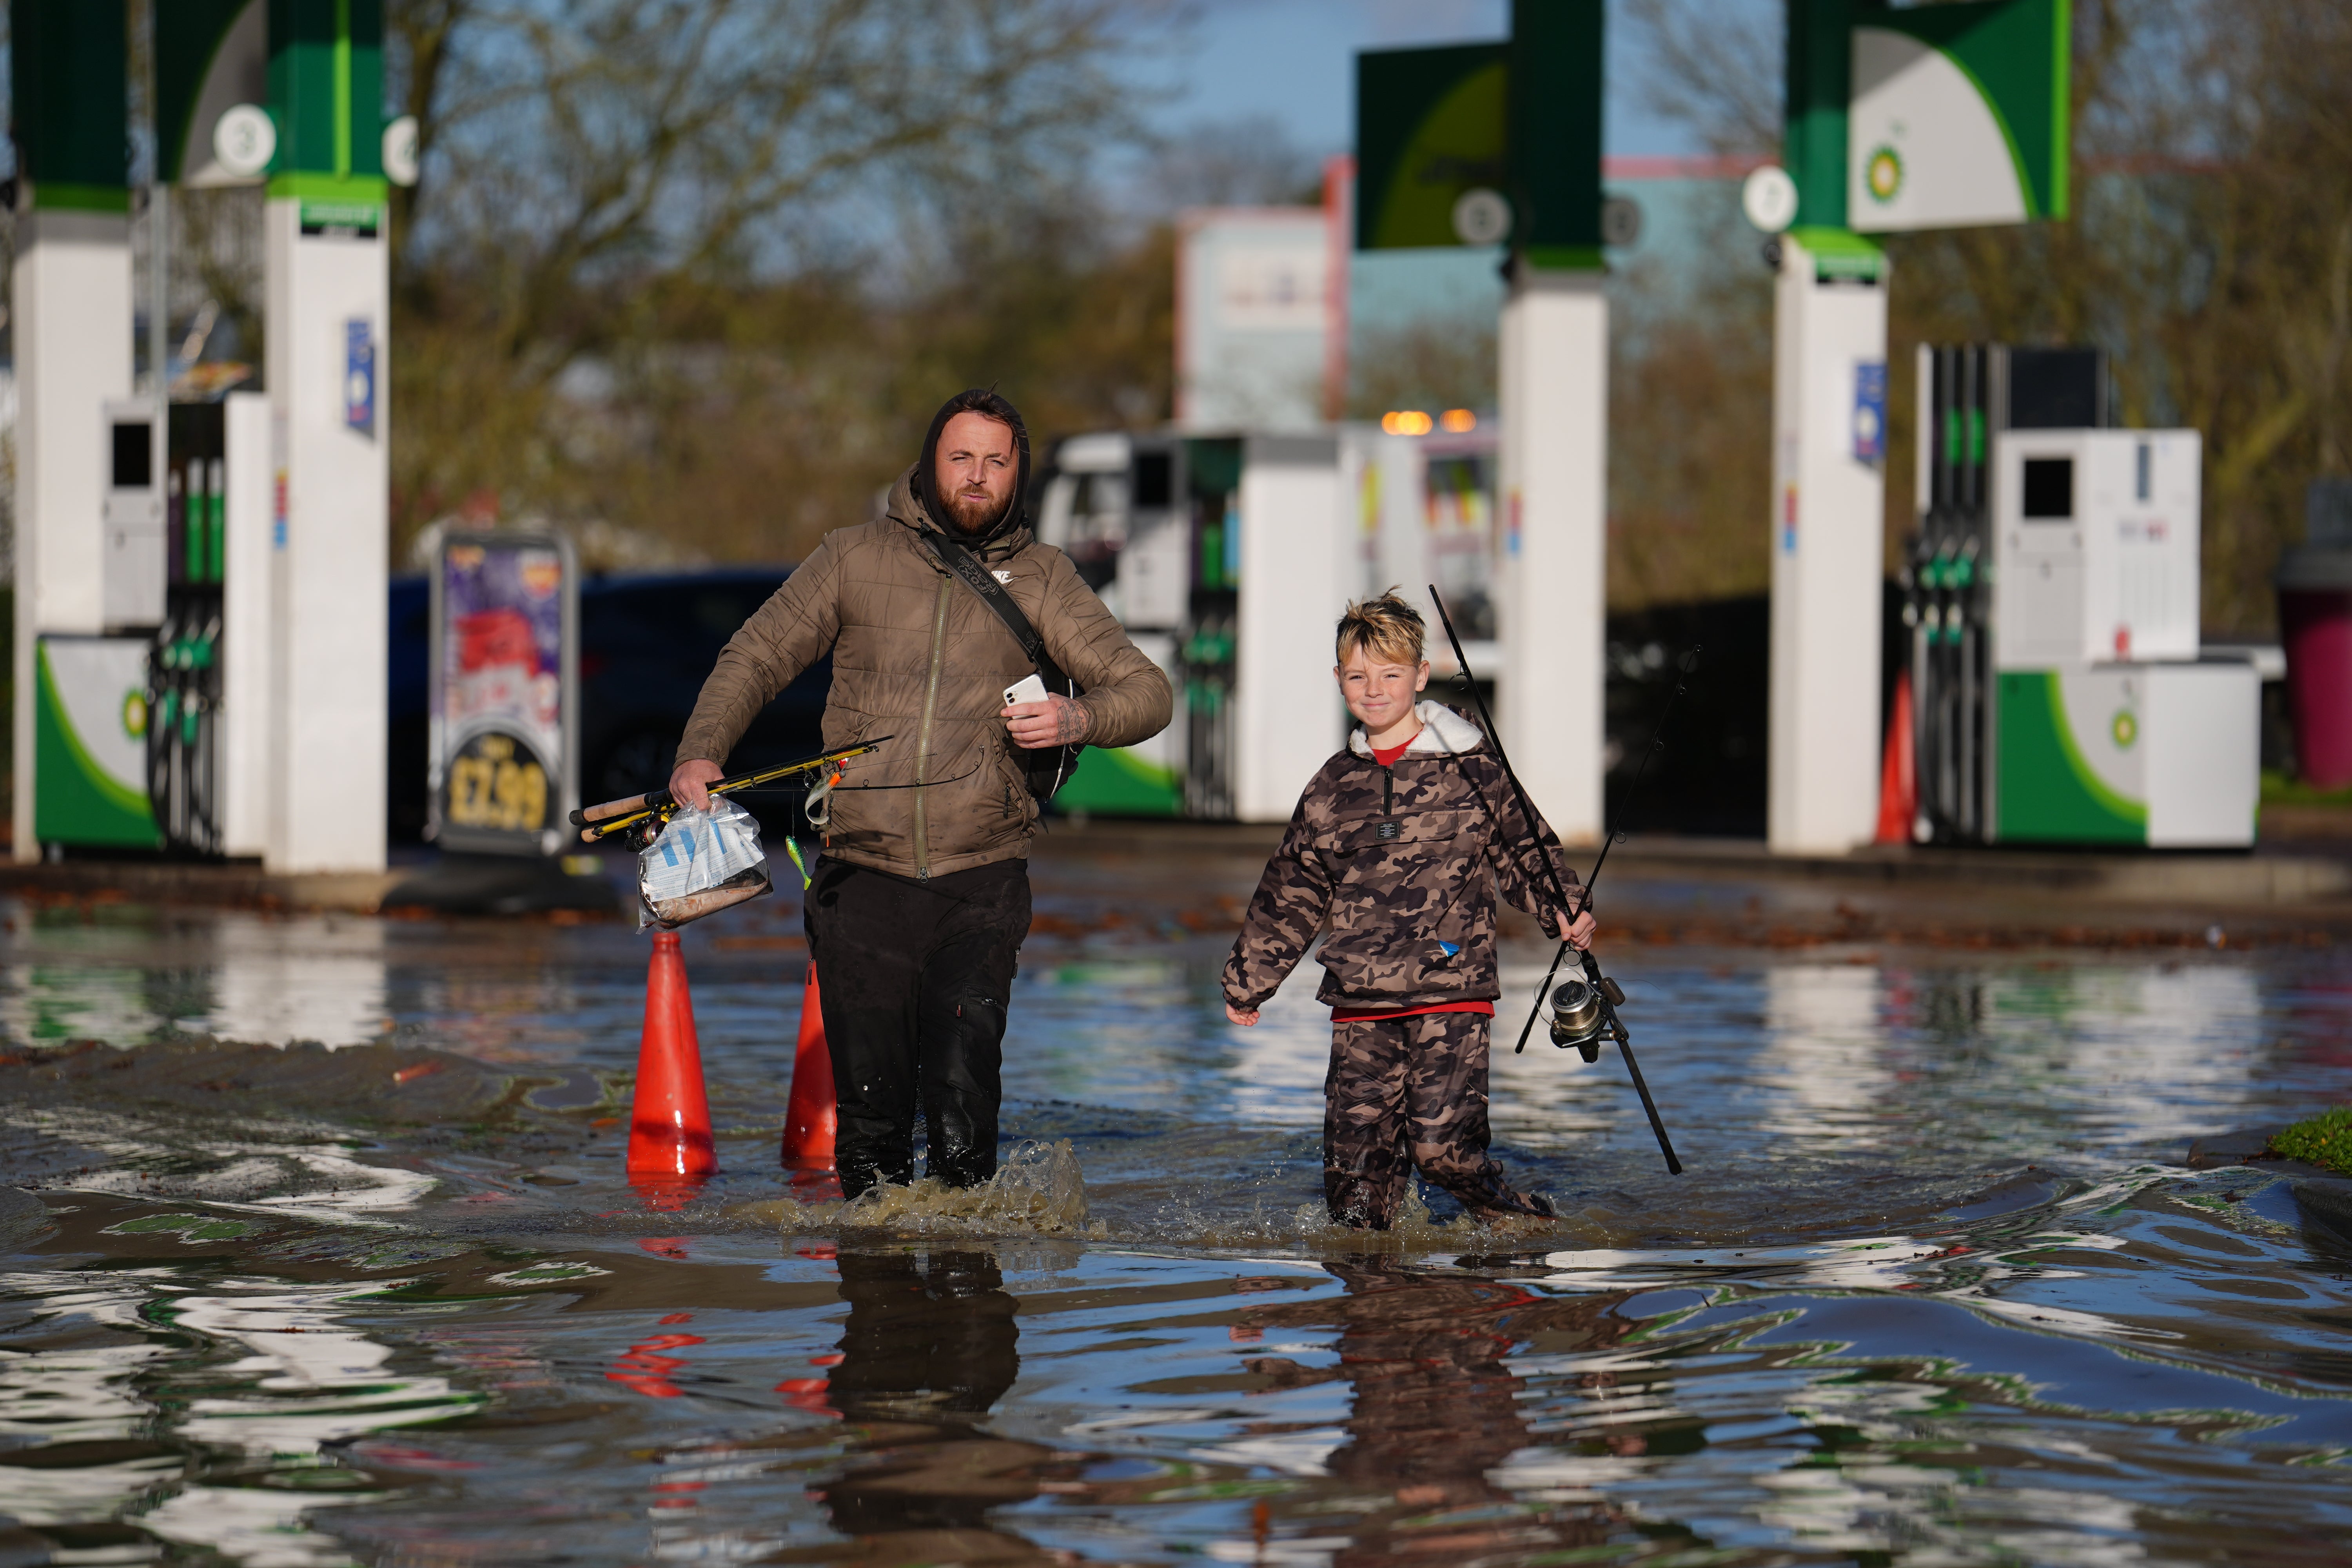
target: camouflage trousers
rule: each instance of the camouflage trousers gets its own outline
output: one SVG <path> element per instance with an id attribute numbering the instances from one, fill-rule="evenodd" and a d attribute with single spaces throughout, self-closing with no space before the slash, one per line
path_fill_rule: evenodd
<path id="1" fill-rule="evenodd" d="M 1468 1209 L 1548 1216 L 1548 1205 L 1513 1191 L 1488 1151 L 1488 1016 L 1441 1012 L 1392 1019 L 1334 1022 L 1332 1053 L 1326 1083 L 1324 1177 L 1327 1204 L 1336 1224 L 1383 1231 L 1391 1226 L 1412 1171 L 1452 1194 Z"/>

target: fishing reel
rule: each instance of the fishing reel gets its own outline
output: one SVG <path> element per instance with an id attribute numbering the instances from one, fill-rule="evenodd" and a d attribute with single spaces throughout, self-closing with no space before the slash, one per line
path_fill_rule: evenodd
<path id="1" fill-rule="evenodd" d="M 1550 1038 L 1558 1048 L 1576 1047 L 1588 1064 L 1598 1060 L 1601 1040 L 1615 1033 L 1612 1008 L 1623 1003 L 1624 995 L 1615 981 L 1597 974 L 1590 979 L 1572 976 L 1549 992 L 1543 1002 Z"/>

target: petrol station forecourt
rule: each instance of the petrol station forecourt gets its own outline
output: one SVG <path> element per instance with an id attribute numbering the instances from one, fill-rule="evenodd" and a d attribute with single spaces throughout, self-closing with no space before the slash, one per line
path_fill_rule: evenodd
<path id="1" fill-rule="evenodd" d="M 1903 235 L 2048 231 L 2080 216 L 2076 22 L 2067 0 L 1788 0 L 1782 144 L 1742 179 L 1742 261 L 1771 289 L 1770 483 L 1749 500 L 1770 573 L 1753 601 L 1611 608 L 1612 275 L 1642 218 L 1603 162 L 1607 5 L 1513 0 L 1502 37 L 1359 53 L 1352 152 L 1326 163 L 1320 204 L 1190 208 L 1168 226 L 1170 399 L 1143 417 L 1104 396 L 1035 435 L 1041 373 L 924 382 L 874 507 L 847 506 L 791 564 L 609 570 L 610 534 L 499 495 L 453 507 L 394 565 L 396 440 L 428 425 L 394 372 L 425 342 L 394 291 L 394 226 L 449 159 L 393 99 L 415 19 L 368 0 L 16 0 L 14 865 L 0 868 L 0 1538 L 28 1555 L 290 1561 L 1390 1561 L 1441 1550 L 1497 1562 L 2301 1559 L 2340 1531 L 2348 1400 L 2327 1331 L 2352 1305 L 2342 942 L 2352 934 L 2352 810 L 2329 796 L 2325 658 L 2352 614 L 2352 489 L 2314 485 L 2309 541 L 2281 563 L 2278 644 L 2211 631 L 2218 431 L 2125 422 L 2120 342 L 1969 337 L 1890 353 Z M 1412 256 L 1499 268 L 1493 395 L 1349 417 L 1352 266 Z M 260 375 L 220 391 L 173 349 L 189 213 L 224 191 L 248 202 L 268 349 Z M 1338 891 L 1275 945 L 1249 911 L 1318 879 Z M 1428 633 L 1416 657 L 1332 638 L 1364 615 Z M 1411 1115 L 1360 1122 L 1380 1076 L 1419 1076 Z M 1310 956 L 1354 977 L 1338 1018 L 1294 973 Z M 864 438 L 847 395 L 807 411 L 845 448 Z M 1509 825 L 1499 902 L 1480 834 Z M 1353 667 L 1396 702 L 1334 700 Z M 2284 733 L 2305 781 L 2263 784 Z"/>

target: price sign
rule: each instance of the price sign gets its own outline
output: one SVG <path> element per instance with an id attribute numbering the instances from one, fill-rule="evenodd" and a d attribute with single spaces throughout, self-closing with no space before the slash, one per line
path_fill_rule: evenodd
<path id="1" fill-rule="evenodd" d="M 474 734 L 448 763 L 445 816 L 450 826 L 535 834 L 556 824 L 547 770 L 526 740 L 492 730 Z"/>
<path id="2" fill-rule="evenodd" d="M 448 533 L 440 545 L 432 589 L 433 635 L 428 835 L 446 849 L 552 856 L 567 844 L 562 824 L 577 804 L 577 582 L 571 545 L 556 533 L 504 531 Z"/>

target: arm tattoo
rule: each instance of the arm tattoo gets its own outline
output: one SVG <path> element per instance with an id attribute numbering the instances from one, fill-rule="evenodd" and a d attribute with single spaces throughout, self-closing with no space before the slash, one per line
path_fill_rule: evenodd
<path id="1" fill-rule="evenodd" d="M 1083 705 L 1074 700 L 1061 699 L 1055 702 L 1056 723 L 1055 743 L 1065 746 L 1079 745 L 1091 728 L 1091 713 Z"/>

